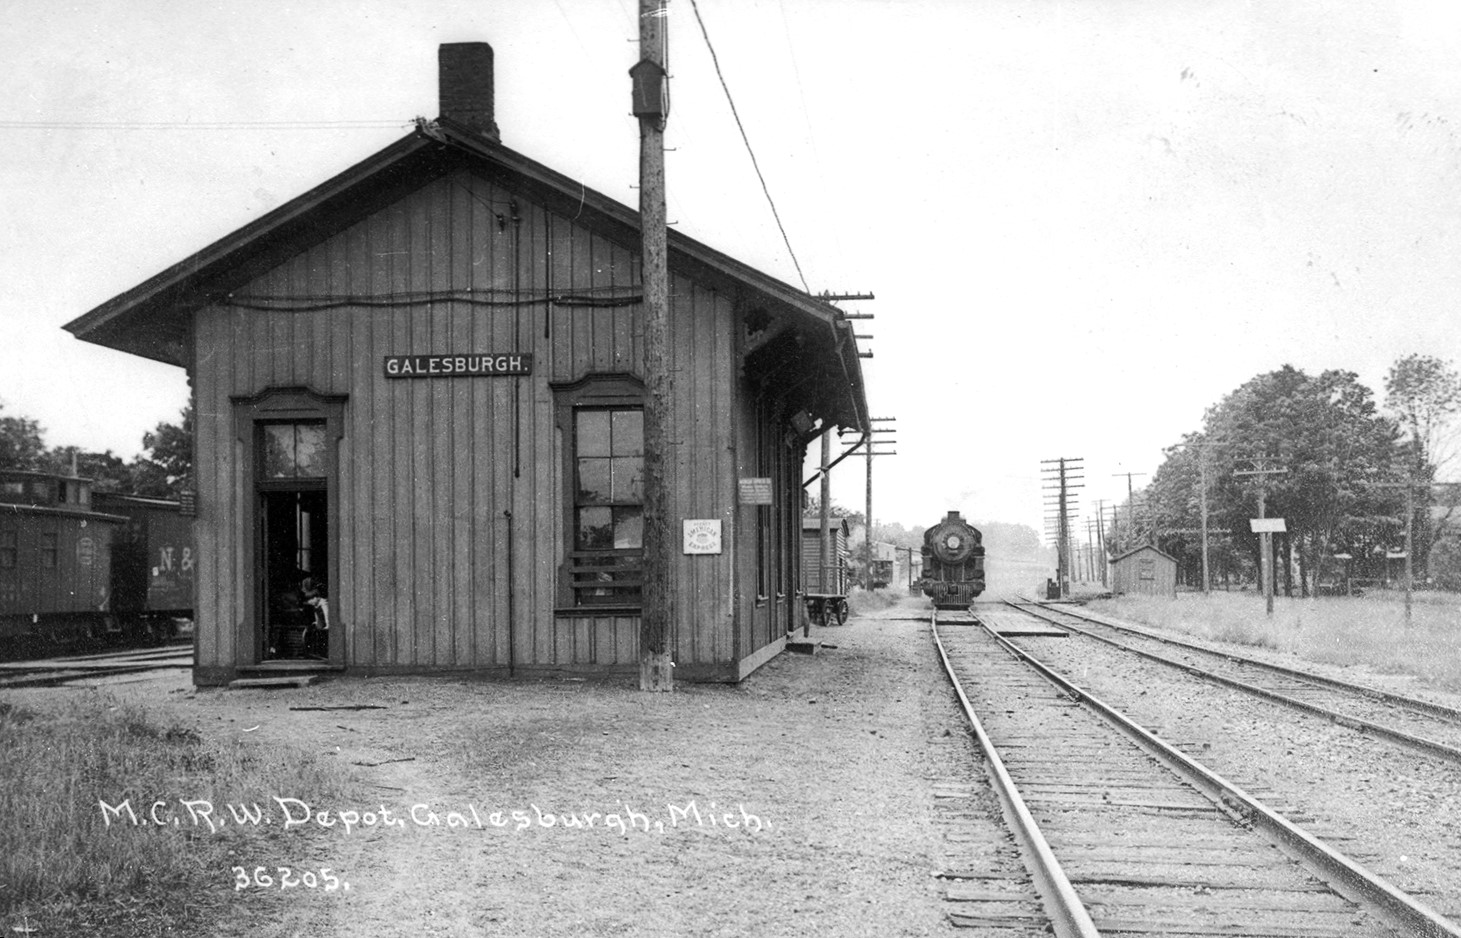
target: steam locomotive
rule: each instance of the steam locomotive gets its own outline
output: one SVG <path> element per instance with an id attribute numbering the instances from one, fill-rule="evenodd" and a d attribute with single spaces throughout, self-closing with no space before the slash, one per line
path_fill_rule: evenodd
<path id="1" fill-rule="evenodd" d="M 926 530 L 922 550 L 922 588 L 938 609 L 965 609 L 985 588 L 984 563 L 985 552 L 980 531 L 962 519 L 958 511 L 950 511 L 944 519 Z"/>

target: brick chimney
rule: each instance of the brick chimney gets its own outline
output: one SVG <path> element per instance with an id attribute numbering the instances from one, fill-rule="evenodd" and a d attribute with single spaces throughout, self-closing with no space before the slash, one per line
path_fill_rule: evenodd
<path id="1" fill-rule="evenodd" d="M 439 101 L 440 117 L 447 118 L 470 127 L 493 141 L 501 141 L 494 117 L 494 80 L 493 69 L 494 55 L 491 46 L 484 42 L 442 43 L 439 48 Z"/>

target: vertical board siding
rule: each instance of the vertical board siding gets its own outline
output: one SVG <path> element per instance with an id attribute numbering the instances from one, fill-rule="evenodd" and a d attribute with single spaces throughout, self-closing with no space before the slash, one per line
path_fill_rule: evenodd
<path id="1" fill-rule="evenodd" d="M 347 398 L 336 473 L 338 517 L 330 518 L 338 582 L 330 584 L 347 665 L 377 668 L 626 665 L 637 661 L 638 616 L 554 616 L 563 526 L 563 450 L 551 386 L 597 372 L 641 373 L 642 308 L 499 303 L 518 289 L 533 296 L 631 289 L 640 284 L 637 253 L 466 171 L 434 181 L 235 290 L 235 297 L 270 298 L 300 306 L 333 298 L 371 298 L 372 302 L 288 310 L 210 306 L 197 314 L 195 384 L 199 417 L 199 665 L 224 668 L 251 663 L 243 600 L 254 582 L 253 558 L 242 556 L 242 526 L 253 519 L 253 481 L 240 478 L 244 446 L 235 439 L 233 399 L 288 385 Z M 738 429 L 748 417 L 740 396 L 732 298 L 676 275 L 671 286 L 676 449 L 666 468 L 674 498 L 689 517 L 722 519 L 723 554 L 673 557 L 679 590 L 677 661 L 687 664 L 730 664 L 737 650 L 732 568 L 755 543 L 750 531 L 737 537 L 737 453 L 751 452 Z M 534 374 L 525 378 L 384 379 L 384 356 L 457 352 L 531 352 Z M 422 303 L 404 295 L 460 292 Z"/>

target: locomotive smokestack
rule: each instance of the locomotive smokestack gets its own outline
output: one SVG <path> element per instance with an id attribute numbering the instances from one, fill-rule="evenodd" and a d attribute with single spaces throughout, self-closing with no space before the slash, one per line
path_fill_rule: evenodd
<path id="1" fill-rule="evenodd" d="M 439 115 L 469 127 L 495 142 L 501 140 L 495 120 L 494 79 L 494 52 L 486 42 L 445 43 L 439 46 Z"/>

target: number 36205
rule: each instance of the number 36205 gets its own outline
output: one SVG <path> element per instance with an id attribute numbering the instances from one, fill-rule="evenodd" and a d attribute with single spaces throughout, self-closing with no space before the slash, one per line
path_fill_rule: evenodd
<path id="1" fill-rule="evenodd" d="M 324 892 L 350 889 L 350 884 L 341 881 L 328 867 L 317 870 L 299 870 L 284 866 L 272 868 L 257 866 L 251 872 L 243 867 L 235 866 L 231 868 L 235 878 L 235 892 L 250 888 L 277 888 L 284 890 L 294 888 L 317 889 Z"/>

